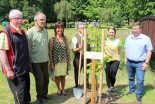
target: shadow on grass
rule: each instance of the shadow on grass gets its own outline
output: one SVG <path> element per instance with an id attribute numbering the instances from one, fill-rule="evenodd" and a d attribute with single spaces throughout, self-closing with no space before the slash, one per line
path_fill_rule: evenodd
<path id="1" fill-rule="evenodd" d="M 127 91 L 128 89 L 128 85 L 119 85 L 115 86 L 116 91 L 115 89 L 115 91 L 116 92 L 110 95 L 106 95 L 108 94 L 103 93 L 102 99 L 102 103 L 105 104 L 117 104 L 117 100 L 123 98 L 121 97 L 126 96 L 126 92 L 129 92 Z M 152 85 L 145 85 L 144 88 L 143 95 L 144 97 L 146 93 L 151 90 L 154 90 L 154 86 Z M 137 104 L 137 102 L 127 102 L 125 103 L 120 103 L 123 104 Z M 136 86 L 135 87 L 136 89 Z"/>
<path id="2" fill-rule="evenodd" d="M 149 85 L 145 85 L 144 88 L 143 95 L 144 97 L 146 93 L 151 90 L 154 90 L 155 88 L 153 85 L 147 84 Z"/>
<path id="3" fill-rule="evenodd" d="M 130 86 L 126 85 L 117 85 L 116 87 L 115 85 L 116 91 L 117 93 L 123 96 L 126 94 L 124 94 L 126 91 L 126 89 L 129 90 L 128 87 Z M 147 93 L 147 91 L 154 90 L 154 86 L 149 84 L 145 85 L 144 86 L 143 96 Z M 135 88 L 136 90 L 136 86 L 135 84 Z"/>
<path id="4" fill-rule="evenodd" d="M 129 91 L 127 91 L 128 89 L 128 85 L 116 85 L 115 88 L 115 92 L 110 95 L 105 94 L 107 93 L 102 93 L 102 104 L 117 104 L 117 100 L 122 98 L 122 97 L 127 95 L 125 94 Z M 63 104 L 65 102 L 67 104 L 66 101 L 67 103 L 69 99 L 71 99 L 75 100 L 76 103 L 76 100 L 79 100 L 77 99 L 72 99 L 74 98 L 73 93 L 73 88 L 68 88 L 67 90 L 66 88 L 67 96 L 61 95 L 57 95 L 57 93 L 53 93 L 49 95 L 48 96 L 52 99 L 47 100 L 43 100 L 43 104 Z M 146 91 L 153 90 L 154 90 L 154 86 L 152 85 L 145 85 L 144 88 L 143 96 L 146 96 L 144 95 L 148 92 Z M 126 102 L 128 103 L 124 103 L 127 104 L 137 104 L 137 102 Z M 32 103 L 32 104 L 36 104 L 36 101 L 35 101 L 33 102 Z M 90 104 L 90 103 L 91 102 L 87 103 Z M 122 104 L 124 104 L 123 102 Z M 136 89 L 136 86 L 135 87 Z"/>
<path id="5" fill-rule="evenodd" d="M 126 92 L 126 87 L 128 87 L 128 85 L 117 85 L 116 87 L 115 85 L 115 90 L 112 94 L 108 95 L 105 93 L 103 93 L 102 99 L 102 103 L 105 104 L 111 104 L 116 103 L 116 100 L 123 98 L 121 97 L 125 95 L 124 92 Z"/>
<path id="6" fill-rule="evenodd" d="M 67 101 L 68 99 L 73 98 L 73 88 L 67 88 L 69 89 L 65 89 L 65 90 L 67 94 L 66 96 L 62 94 L 60 95 L 56 94 L 58 93 L 53 93 L 48 95 L 49 99 L 48 100 L 44 100 L 43 98 L 43 104 L 61 104 Z M 36 101 L 33 101 L 32 104 L 36 104 Z"/>

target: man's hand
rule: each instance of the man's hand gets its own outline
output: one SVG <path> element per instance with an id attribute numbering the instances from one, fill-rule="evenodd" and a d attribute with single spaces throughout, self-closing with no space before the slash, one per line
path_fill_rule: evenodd
<path id="1" fill-rule="evenodd" d="M 148 66 L 148 64 L 147 63 L 143 63 L 142 67 L 143 71 L 144 69 L 145 71 Z"/>
<path id="2" fill-rule="evenodd" d="M 12 70 L 8 70 L 7 73 L 7 78 L 11 79 L 12 81 L 15 77 L 15 75 L 13 71 Z"/>

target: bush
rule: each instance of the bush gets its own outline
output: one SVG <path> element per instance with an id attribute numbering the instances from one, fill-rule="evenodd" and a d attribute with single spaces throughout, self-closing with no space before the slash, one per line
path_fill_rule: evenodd
<path id="1" fill-rule="evenodd" d="M 126 26 L 128 27 L 126 28 L 131 29 L 132 27 L 132 25 L 130 24 Z"/>
<path id="2" fill-rule="evenodd" d="M 73 22 L 69 22 L 68 24 L 67 22 L 67 27 L 70 28 L 74 28 L 75 27 L 75 23 Z"/>
<path id="3" fill-rule="evenodd" d="M 52 23 L 47 23 L 47 24 L 46 28 L 49 29 L 54 29 L 54 24 Z"/>
<path id="4" fill-rule="evenodd" d="M 31 24 L 25 23 L 27 24 L 23 24 L 23 28 L 29 29 L 30 28 L 34 26 L 34 22 L 29 23 Z"/>
<path id="5" fill-rule="evenodd" d="M 155 52 L 153 52 L 149 63 L 151 71 L 155 71 L 155 63 L 154 65 L 155 59 Z"/>

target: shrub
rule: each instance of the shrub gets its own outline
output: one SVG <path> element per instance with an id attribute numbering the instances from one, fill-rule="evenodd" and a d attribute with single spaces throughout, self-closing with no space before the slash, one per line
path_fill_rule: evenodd
<path id="1" fill-rule="evenodd" d="M 131 29 L 132 27 L 132 25 L 130 24 L 126 26 L 128 27 L 126 28 Z"/>
<path id="2" fill-rule="evenodd" d="M 46 28 L 49 29 L 54 29 L 54 24 L 52 23 L 47 23 L 47 24 Z"/>

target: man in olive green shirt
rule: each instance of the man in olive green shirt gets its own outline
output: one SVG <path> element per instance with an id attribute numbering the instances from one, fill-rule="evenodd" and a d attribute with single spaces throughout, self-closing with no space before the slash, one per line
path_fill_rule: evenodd
<path id="1" fill-rule="evenodd" d="M 27 31 L 28 43 L 29 45 L 30 59 L 36 83 L 36 87 L 37 95 L 36 94 L 37 100 L 37 104 L 42 104 L 42 98 L 47 99 L 48 89 L 49 78 L 48 71 L 48 33 L 46 29 L 44 28 L 46 24 L 46 16 L 41 12 L 37 12 L 34 17 L 35 25 Z"/>

